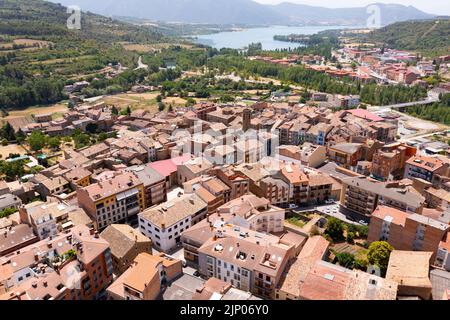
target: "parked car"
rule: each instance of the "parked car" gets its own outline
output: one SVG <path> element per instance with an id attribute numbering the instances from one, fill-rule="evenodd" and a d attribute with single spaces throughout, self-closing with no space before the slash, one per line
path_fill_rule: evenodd
<path id="1" fill-rule="evenodd" d="M 360 220 L 359 223 L 365 226 L 368 226 L 368 223 L 365 221 L 364 220 Z"/>

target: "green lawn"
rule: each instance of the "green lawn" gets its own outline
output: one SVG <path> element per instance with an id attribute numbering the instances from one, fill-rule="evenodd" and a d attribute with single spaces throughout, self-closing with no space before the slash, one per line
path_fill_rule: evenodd
<path id="1" fill-rule="evenodd" d="M 287 222 L 296 226 L 302 228 L 304 227 L 306 223 L 303 221 L 295 217 L 291 217 L 293 218 L 290 218 L 286 220 Z"/>

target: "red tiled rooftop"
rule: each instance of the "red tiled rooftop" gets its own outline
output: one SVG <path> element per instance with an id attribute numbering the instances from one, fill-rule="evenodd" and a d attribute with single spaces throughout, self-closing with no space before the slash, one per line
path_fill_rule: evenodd
<path id="1" fill-rule="evenodd" d="M 182 155 L 184 156 L 169 159 L 165 160 L 158 161 L 148 164 L 149 167 L 155 170 L 162 175 L 166 177 L 169 176 L 177 171 L 177 166 L 183 164 L 187 162 L 191 159 L 190 155 Z"/>
<path id="2" fill-rule="evenodd" d="M 370 120 L 374 122 L 379 122 L 384 120 L 384 119 L 364 109 L 356 109 L 352 110 L 348 110 L 348 112 L 359 118 Z"/>

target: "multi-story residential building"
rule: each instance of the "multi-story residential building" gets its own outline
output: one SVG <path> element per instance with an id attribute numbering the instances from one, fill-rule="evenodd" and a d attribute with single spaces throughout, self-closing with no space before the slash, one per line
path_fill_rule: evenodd
<path id="1" fill-rule="evenodd" d="M 265 233 L 261 233 L 225 222 L 225 218 L 222 213 L 221 216 L 215 215 L 210 217 L 209 221 L 203 221 L 192 229 L 183 233 L 183 243 L 185 250 L 185 259 L 196 264 L 201 275 L 207 278 L 215 277 L 228 283 L 238 289 L 251 292 L 257 296 L 269 298 L 273 297 L 275 288 L 289 259 L 294 256 L 295 245 L 283 241 L 278 237 Z"/>
<path id="2" fill-rule="evenodd" d="M 168 190 L 175 186 L 179 183 L 181 184 L 185 181 L 179 180 L 178 181 L 177 166 L 190 161 L 192 156 L 185 154 L 186 155 L 165 160 L 162 160 L 147 164 L 149 167 L 157 171 L 161 175 L 165 177 L 166 183 L 166 190 Z"/>
<path id="3" fill-rule="evenodd" d="M 41 195 L 42 197 L 46 198 L 49 196 L 54 196 L 59 195 L 66 194 L 70 193 L 70 184 L 68 180 L 67 180 L 63 177 L 55 177 L 53 178 L 49 178 L 44 180 L 39 183 L 37 190 Z"/>
<path id="4" fill-rule="evenodd" d="M 152 240 L 153 245 L 161 251 L 168 252 L 181 244 L 181 236 L 182 232 L 188 229 L 193 225 L 206 218 L 208 211 L 207 203 L 203 201 L 200 197 L 195 194 L 186 195 L 173 201 L 146 210 L 139 214 L 139 228 L 142 233 Z"/>
<path id="5" fill-rule="evenodd" d="M 424 197 L 416 192 L 413 192 L 409 190 L 392 187 L 384 183 L 362 177 L 351 177 L 349 178 L 342 179 L 342 188 L 340 200 L 341 206 L 351 211 L 362 215 L 369 216 L 373 213 L 379 204 L 392 207 L 411 213 L 421 213 L 425 199 Z"/>
<path id="6" fill-rule="evenodd" d="M 212 112 L 217 110 L 217 106 L 215 104 L 211 103 L 199 103 L 201 104 L 197 104 L 192 107 L 193 111 L 198 119 L 206 121 L 207 119 L 207 115 Z"/>
<path id="7" fill-rule="evenodd" d="M 68 172 L 64 174 L 64 176 L 71 184 L 72 189 L 76 189 L 78 187 L 86 187 L 91 183 L 91 179 L 92 173 L 88 170 L 82 167 L 73 167 L 75 168 L 71 168 Z"/>
<path id="8" fill-rule="evenodd" d="M 254 139 L 244 138 L 235 143 L 234 146 L 236 150 L 236 155 L 237 163 L 252 163 L 260 161 L 266 154 L 267 150 L 267 145 L 263 143 L 258 139 Z"/>
<path id="9" fill-rule="evenodd" d="M 376 179 L 382 181 L 392 180 L 396 180 L 401 179 L 404 175 L 404 171 L 407 161 L 416 154 L 417 150 L 404 144 L 398 143 L 387 145 L 380 149 L 373 155 L 372 166 L 372 176 Z"/>
<path id="10" fill-rule="evenodd" d="M 329 199 L 332 195 L 333 180 L 329 176 L 322 174 L 309 174 L 308 177 L 309 181 L 308 186 L 308 193 L 307 204 L 320 204 L 324 202 Z"/>
<path id="11" fill-rule="evenodd" d="M 326 141 L 329 134 L 334 127 L 335 126 L 328 124 L 324 123 L 320 123 L 318 124 L 313 126 L 307 131 L 306 136 L 306 141 L 310 143 L 323 146 L 326 145 Z"/>
<path id="12" fill-rule="evenodd" d="M 362 144 L 356 143 L 340 143 L 342 144 L 337 144 L 333 146 L 328 148 L 328 154 L 329 160 L 347 168 L 355 167 L 359 161 L 362 157 L 363 148 Z"/>
<path id="13" fill-rule="evenodd" d="M 439 208 L 445 210 L 446 210 L 450 209 L 450 192 L 446 190 L 442 189 L 437 189 L 433 187 L 430 187 L 425 189 L 423 194 L 424 194 L 426 201 L 429 207 L 434 208 Z"/>
<path id="14" fill-rule="evenodd" d="M 219 207 L 231 200 L 231 190 L 226 184 L 216 177 L 208 176 L 203 176 L 184 183 L 184 190 L 186 194 L 196 193 L 202 200 L 208 204 L 208 213 L 211 214 L 215 212 Z"/>
<path id="15" fill-rule="evenodd" d="M 113 266 L 115 275 L 120 275 L 126 271 L 130 266 L 135 258 L 141 253 L 152 253 L 152 245 L 151 240 L 138 231 L 127 225 L 123 224 L 111 224 L 99 235 L 110 244 Z"/>
<path id="16" fill-rule="evenodd" d="M 169 257 L 163 254 L 156 256 L 146 253 L 140 253 L 133 261 L 128 269 L 107 288 L 108 300 L 155 300 L 160 294 L 163 287 L 169 282 L 182 274 L 182 262 L 178 260 Z"/>
<path id="17" fill-rule="evenodd" d="M 390 143 L 396 140 L 398 129 L 398 125 L 394 124 L 395 123 L 379 122 L 373 122 L 368 124 L 367 137 L 367 138 L 377 140 L 386 143 Z"/>
<path id="18" fill-rule="evenodd" d="M 177 166 L 178 182 L 181 185 L 186 182 L 198 177 L 206 173 L 213 168 L 213 164 L 204 158 L 199 157 L 184 163 Z"/>
<path id="19" fill-rule="evenodd" d="M 450 226 L 448 222 L 436 220 L 432 218 L 414 213 L 407 213 L 394 208 L 383 206 L 378 206 L 376 210 L 372 214 L 369 227 L 368 242 L 371 243 L 377 241 L 388 241 L 396 250 L 417 251 L 424 251 L 433 252 L 433 262 L 440 244 L 450 230 Z"/>
<path id="20" fill-rule="evenodd" d="M 298 165 L 286 165 L 282 168 L 281 173 L 282 177 L 289 183 L 289 193 L 290 203 L 301 205 L 306 205 L 308 202 L 309 180 L 308 176 L 304 172 Z"/>
<path id="21" fill-rule="evenodd" d="M 304 143 L 301 147 L 289 145 L 280 146 L 278 149 L 279 159 L 299 163 L 303 165 L 308 167 L 315 168 L 320 167 L 327 159 L 327 149 L 323 146 L 314 145 L 310 143 Z"/>
<path id="22" fill-rule="evenodd" d="M 271 205 L 269 200 L 264 198 L 259 198 L 254 195 L 247 195 L 240 198 L 233 200 L 217 209 L 217 214 L 221 216 L 224 215 L 228 215 L 232 216 L 230 223 L 261 232 L 272 233 L 282 232 L 284 229 L 285 210 Z"/>
<path id="23" fill-rule="evenodd" d="M 12 254 L 0 257 L 1 265 L 7 267 L 1 269 L 1 286 L 5 292 L 0 299 L 39 300 L 91 300 L 100 299 L 103 295 L 104 290 L 112 282 L 113 268 L 109 244 L 91 229 L 85 226 L 76 226 L 68 232 L 64 232 L 49 240 L 43 240 L 28 246 Z"/>
<path id="24" fill-rule="evenodd" d="M 136 174 L 137 178 L 143 183 L 144 188 L 145 204 L 145 208 L 147 208 L 167 201 L 167 191 L 166 178 L 158 172 L 152 168 L 148 166 L 138 166 L 128 167 L 127 170 L 128 171 Z"/>
<path id="25" fill-rule="evenodd" d="M 225 166 L 220 168 L 214 168 L 214 171 L 211 171 L 212 174 L 214 174 L 224 183 L 230 188 L 230 200 L 238 198 L 248 193 L 249 191 L 249 179 L 243 174 L 239 173 L 234 170 L 232 166 Z"/>
<path id="26" fill-rule="evenodd" d="M 439 179 L 439 176 L 448 176 L 449 170 L 449 165 L 438 158 L 429 157 L 425 156 L 415 156 L 406 161 L 405 173 L 404 177 L 409 179 L 418 178 L 432 183 L 436 183 Z"/>
<path id="27" fill-rule="evenodd" d="M 127 222 L 131 223 L 137 218 L 137 214 L 145 209 L 145 193 L 143 184 L 134 173 L 123 173 L 105 181 L 101 181 L 95 184 L 77 190 L 77 197 L 79 206 L 83 208 L 93 220 L 97 229 L 102 230 L 111 224 L 118 223 Z"/>
<path id="28" fill-rule="evenodd" d="M 68 214 L 68 207 L 64 204 L 55 202 L 51 203 L 35 202 L 22 207 L 19 210 L 19 215 L 22 223 L 26 223 L 31 226 L 40 240 L 55 236 L 59 233 L 57 221 L 60 219 L 63 220 L 63 216 Z"/>

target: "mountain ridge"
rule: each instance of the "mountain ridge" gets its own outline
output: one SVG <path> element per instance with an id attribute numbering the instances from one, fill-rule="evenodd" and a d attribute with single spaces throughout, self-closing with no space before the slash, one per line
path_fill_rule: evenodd
<path id="1" fill-rule="evenodd" d="M 107 0 L 95 2 L 88 0 L 51 0 L 66 5 L 79 5 L 81 9 L 108 16 L 126 16 L 157 21 L 189 23 L 218 24 L 264 25 L 277 24 L 337 24 L 365 24 L 371 14 L 366 11 L 369 6 L 344 8 L 329 8 L 284 2 L 277 5 L 264 5 L 251 0 L 129 0 L 125 2 L 121 0 Z M 391 4 L 373 3 L 380 7 L 381 19 L 381 24 L 386 25 L 397 22 L 415 19 L 428 19 L 435 16 L 424 12 L 412 6 L 405 6 L 397 4 Z"/>

